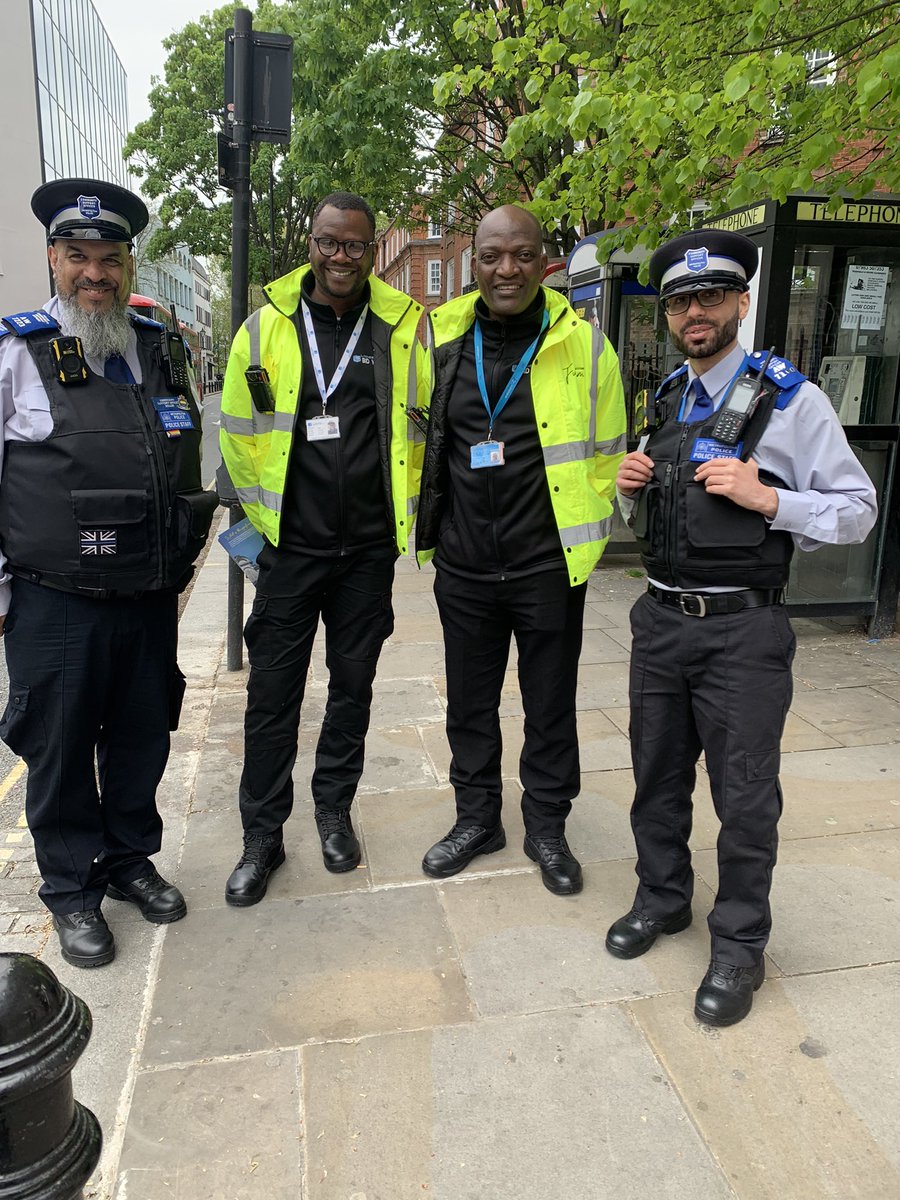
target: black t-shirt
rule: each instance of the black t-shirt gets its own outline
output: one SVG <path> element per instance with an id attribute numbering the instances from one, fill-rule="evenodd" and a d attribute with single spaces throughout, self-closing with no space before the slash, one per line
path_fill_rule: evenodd
<path id="1" fill-rule="evenodd" d="M 286 480 L 279 547 L 319 555 L 339 555 L 375 545 L 392 546 L 393 538 L 386 502 L 379 448 L 371 311 L 367 316 L 351 360 L 335 392 L 328 399 L 325 416 L 340 418 L 340 438 L 309 441 L 306 420 L 322 417 L 322 402 L 314 371 L 302 313 L 299 306 L 294 319 L 300 341 L 303 364 L 302 379 L 290 461 Z M 327 389 L 369 296 L 368 284 L 363 304 L 339 317 L 331 306 L 319 304 L 309 297 L 315 280 L 310 272 L 302 283 L 303 298 L 310 311 Z"/>
<path id="2" fill-rule="evenodd" d="M 505 465 L 476 469 L 471 468 L 471 446 L 488 439 L 489 417 L 477 383 L 473 326 L 465 334 L 459 366 L 447 401 L 446 432 L 449 473 L 449 499 L 436 546 L 435 565 L 452 573 L 468 577 L 514 578 L 547 570 L 564 569 L 563 554 L 549 492 L 532 400 L 530 366 L 493 424 L 493 439 L 504 442 Z M 474 308 L 482 329 L 485 384 L 493 410 L 527 347 L 540 335 L 544 309 L 543 295 L 540 291 L 531 307 L 523 314 L 505 321 L 493 320 L 480 298 Z"/>

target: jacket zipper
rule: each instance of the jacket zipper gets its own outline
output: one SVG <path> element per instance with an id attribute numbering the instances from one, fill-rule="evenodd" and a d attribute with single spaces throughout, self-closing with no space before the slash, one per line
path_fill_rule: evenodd
<path id="1" fill-rule="evenodd" d="M 133 384 L 132 389 L 145 432 L 145 450 L 151 461 L 151 468 L 159 527 L 158 573 L 161 584 L 165 582 L 165 569 L 168 558 L 168 537 L 173 514 L 173 508 L 165 484 L 165 473 L 160 469 L 159 454 L 157 450 L 153 428 L 149 421 L 141 400 L 141 389 Z"/>
<path id="2" fill-rule="evenodd" d="M 676 451 L 674 461 L 667 464 L 663 485 L 665 493 L 664 505 L 665 509 L 665 526 L 668 531 L 667 540 L 668 544 L 667 565 L 672 583 L 676 580 L 675 572 L 678 534 L 677 521 L 678 513 L 673 483 L 677 478 L 681 463 L 682 454 L 688 432 L 688 424 L 684 422 Z"/>

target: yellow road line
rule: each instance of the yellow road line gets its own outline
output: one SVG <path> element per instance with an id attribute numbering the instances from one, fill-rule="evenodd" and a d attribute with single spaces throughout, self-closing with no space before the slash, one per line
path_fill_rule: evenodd
<path id="1" fill-rule="evenodd" d="M 11 770 L 0 784 L 0 804 L 16 784 L 20 780 L 26 769 L 24 761 L 18 760 Z"/>

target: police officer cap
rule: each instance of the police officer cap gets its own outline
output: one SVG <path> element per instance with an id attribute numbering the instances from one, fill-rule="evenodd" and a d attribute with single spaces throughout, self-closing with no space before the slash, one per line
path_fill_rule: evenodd
<path id="1" fill-rule="evenodd" d="M 43 184 L 32 196 L 31 205 L 33 212 L 47 229 L 48 243 L 57 238 L 116 241 L 129 244 L 148 225 L 149 213 L 143 201 L 135 194 L 114 184 L 90 179 L 60 179 Z"/>
<path id="2" fill-rule="evenodd" d="M 758 266 L 758 249 L 752 241 L 740 234 L 726 231 L 700 229 L 677 237 L 658 247 L 650 258 L 649 280 L 663 298 L 674 295 L 694 292 L 713 287 L 724 287 L 745 291 Z"/>

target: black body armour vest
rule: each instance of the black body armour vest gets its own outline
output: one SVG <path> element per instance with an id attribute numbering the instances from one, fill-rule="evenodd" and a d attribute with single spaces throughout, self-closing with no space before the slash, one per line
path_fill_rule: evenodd
<path id="1" fill-rule="evenodd" d="M 215 493 L 202 491 L 200 476 L 200 415 L 192 396 L 181 397 L 180 406 L 190 412 L 193 427 L 169 438 L 153 403 L 154 398 L 173 398 L 156 353 L 159 331 L 135 324 L 143 381 L 141 385 L 116 384 L 88 370 L 87 382 L 70 387 L 60 384 L 51 356 L 52 332 L 28 335 L 28 346 L 49 399 L 53 428 L 49 438 L 38 442 L 7 442 L 0 500 L 0 538 L 11 574 L 63 590 L 132 593 L 171 588 L 181 591 L 192 575 L 192 564 L 204 546 L 217 500 Z"/>
<path id="2" fill-rule="evenodd" d="M 772 530 L 761 513 L 743 508 L 727 498 L 711 494 L 693 479 L 699 463 L 690 460 L 696 438 L 710 438 L 719 414 L 714 413 L 704 421 L 689 424 L 676 419 L 684 381 L 683 375 L 656 398 L 661 421 L 650 436 L 644 452 L 654 461 L 653 479 L 640 491 L 632 527 L 647 575 L 657 582 L 685 590 L 722 586 L 770 589 L 786 585 L 794 544 L 789 533 Z M 770 418 L 778 392 L 768 383 L 742 437 L 741 460 L 748 461 Z M 760 480 L 771 486 L 786 487 L 775 475 L 760 471 Z"/>

